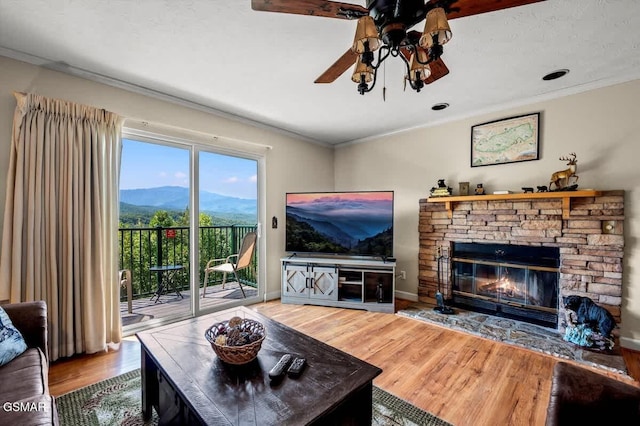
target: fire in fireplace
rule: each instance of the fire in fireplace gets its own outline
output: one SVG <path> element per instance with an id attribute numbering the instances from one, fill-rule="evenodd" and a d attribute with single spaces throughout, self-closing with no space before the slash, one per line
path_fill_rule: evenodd
<path id="1" fill-rule="evenodd" d="M 558 285 L 559 265 L 559 249 L 550 247 L 471 243 L 454 243 L 451 262 L 452 268 L 452 303 L 456 306 L 472 310 L 525 321 L 557 329 L 558 321 L 558 309 L 559 289 Z"/>

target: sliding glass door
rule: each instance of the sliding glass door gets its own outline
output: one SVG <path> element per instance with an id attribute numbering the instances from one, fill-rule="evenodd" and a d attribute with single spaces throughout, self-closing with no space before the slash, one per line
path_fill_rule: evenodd
<path id="1" fill-rule="evenodd" d="M 247 240 L 245 246 L 247 253 L 240 253 L 248 234 L 257 232 L 258 216 L 258 193 L 257 188 L 258 164 L 256 160 L 203 151 L 199 151 L 199 193 L 200 277 L 202 285 L 200 304 L 201 310 L 210 309 L 222 303 L 236 303 L 240 300 L 258 297 L 257 254 L 256 244 L 251 245 Z M 243 254 L 248 261 L 243 262 Z"/>
<path id="2" fill-rule="evenodd" d="M 257 230 L 259 205 L 258 193 L 259 159 L 217 152 L 213 148 L 167 137 L 132 134 L 123 136 L 120 188 L 120 220 L 118 232 L 121 276 L 121 309 L 124 331 L 133 331 L 206 312 L 257 301 L 260 293 L 258 274 L 259 255 L 256 243 L 249 255 L 250 261 L 237 271 L 238 254 L 246 235 Z"/>

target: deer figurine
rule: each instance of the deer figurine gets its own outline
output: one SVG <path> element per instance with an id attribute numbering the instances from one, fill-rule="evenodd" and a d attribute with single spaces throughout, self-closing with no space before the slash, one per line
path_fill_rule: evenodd
<path id="1" fill-rule="evenodd" d="M 564 170 L 558 171 L 552 174 L 549 186 L 549 190 L 551 190 L 551 185 L 554 184 L 557 190 L 565 188 L 569 185 L 569 181 L 572 176 L 575 180 L 574 183 L 577 182 L 579 177 L 575 174 L 577 169 L 577 161 L 575 153 L 570 153 L 572 158 L 566 157 L 560 157 L 559 159 L 562 161 L 568 161 L 567 165 L 570 167 Z"/>

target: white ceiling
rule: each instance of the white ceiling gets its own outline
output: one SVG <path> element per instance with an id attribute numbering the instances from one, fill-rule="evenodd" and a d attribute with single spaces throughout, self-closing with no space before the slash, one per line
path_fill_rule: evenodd
<path id="1" fill-rule="evenodd" d="M 313 84 L 314 80 L 350 47 L 356 23 L 348 20 L 252 11 L 249 0 L 0 0 L 0 54 L 77 74 L 106 77 L 290 132 L 310 140 L 333 145 L 435 124 L 640 78 L 640 0 L 553 0 L 449 21 L 454 35 L 442 57 L 451 73 L 417 93 L 403 89 L 403 65 L 397 57 L 386 60 L 386 102 L 382 98 L 383 81 L 379 81 L 371 94 L 359 95 L 348 71 L 332 84 Z M 541 81 L 544 74 L 562 68 L 571 69 L 566 77 L 553 81 Z M 432 104 L 447 102 L 451 107 L 442 111 L 431 111 Z M 365 6 L 365 0 L 350 2 Z"/>

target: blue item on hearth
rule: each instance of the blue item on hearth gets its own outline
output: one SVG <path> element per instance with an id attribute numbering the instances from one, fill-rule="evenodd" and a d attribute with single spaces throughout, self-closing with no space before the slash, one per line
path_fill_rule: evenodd
<path id="1" fill-rule="evenodd" d="M 595 344 L 592 338 L 593 331 L 588 325 L 584 324 L 578 324 L 575 326 L 567 327 L 563 339 L 568 342 L 576 344 L 583 347 L 591 347 Z"/>

